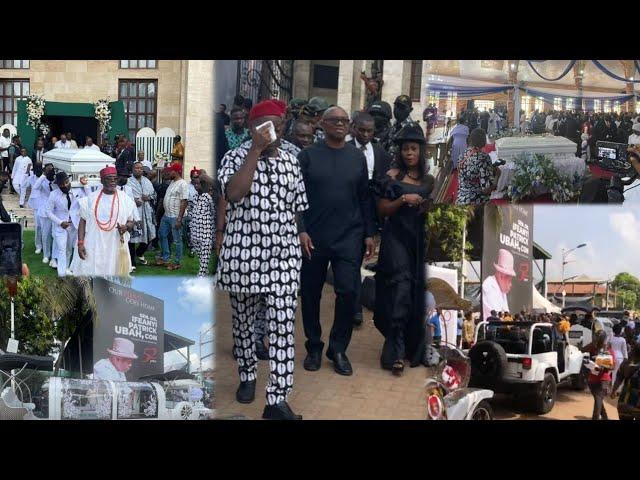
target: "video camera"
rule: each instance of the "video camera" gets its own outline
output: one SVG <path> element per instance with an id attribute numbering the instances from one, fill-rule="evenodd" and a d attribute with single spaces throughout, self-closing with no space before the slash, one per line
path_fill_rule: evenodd
<path id="1" fill-rule="evenodd" d="M 599 167 L 622 177 L 627 177 L 634 176 L 635 171 L 628 158 L 628 151 L 629 146 L 626 144 L 603 141 L 596 141 L 597 155 L 597 163 Z"/>
<path id="2" fill-rule="evenodd" d="M 603 141 L 596 141 L 597 152 L 596 163 L 602 169 L 613 173 L 610 179 L 598 178 L 593 178 L 587 181 L 583 187 L 580 203 L 624 203 L 624 198 L 625 186 L 631 185 L 636 179 L 638 175 L 629 158 L 632 154 L 628 152 L 629 146 L 626 144 Z"/>

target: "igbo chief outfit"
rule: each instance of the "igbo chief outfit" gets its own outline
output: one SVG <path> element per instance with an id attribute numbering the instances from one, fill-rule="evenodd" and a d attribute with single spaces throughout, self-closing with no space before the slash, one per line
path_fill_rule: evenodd
<path id="1" fill-rule="evenodd" d="M 241 382 L 255 381 L 257 360 L 255 346 L 254 323 L 261 304 L 266 306 L 264 311 L 269 338 L 270 375 L 267 387 L 267 405 L 274 405 L 285 401 L 292 388 L 294 367 L 294 324 L 302 256 L 296 220 L 296 214 L 308 208 L 302 172 L 296 157 L 278 148 L 271 158 L 264 154 L 259 157 L 249 193 L 238 202 L 228 201 L 226 229 L 220 255 L 217 277 L 217 287 L 229 292 L 232 310 L 234 349 Z M 218 175 L 222 192 L 226 197 L 226 189 L 233 176 L 242 167 L 249 150 L 242 146 L 225 154 Z M 281 102 L 268 100 L 253 107 L 248 120 L 269 115 L 283 116 L 286 106 Z"/>
<path id="2" fill-rule="evenodd" d="M 119 257 L 124 261 L 124 256 L 118 255 L 122 240 L 127 245 L 130 236 L 129 232 L 123 233 L 122 239 L 116 225 L 124 225 L 129 221 L 138 221 L 139 217 L 136 205 L 132 199 L 123 191 L 116 189 L 113 194 L 106 196 L 101 189 L 79 200 L 79 216 L 86 221 L 84 245 L 86 250 L 86 259 L 82 260 L 79 255 L 75 255 L 71 266 L 74 276 L 117 276 Z M 101 178 L 111 174 L 115 175 L 117 170 L 113 167 L 108 167 L 100 171 Z M 130 257 L 127 250 L 126 261 L 128 262 L 127 271 L 131 270 Z"/>

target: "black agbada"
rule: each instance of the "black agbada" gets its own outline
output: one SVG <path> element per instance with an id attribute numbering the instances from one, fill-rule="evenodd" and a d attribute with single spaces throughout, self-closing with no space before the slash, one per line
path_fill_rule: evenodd
<path id="1" fill-rule="evenodd" d="M 339 252 L 341 256 L 359 257 L 363 248 L 364 238 L 373 236 L 375 232 L 375 213 L 371 206 L 366 158 L 360 150 L 351 144 L 345 144 L 344 148 L 336 149 L 329 147 L 323 139 L 305 149 L 298 155 L 303 175 L 310 209 L 305 212 L 299 231 L 306 231 L 312 239 L 316 252 Z"/>

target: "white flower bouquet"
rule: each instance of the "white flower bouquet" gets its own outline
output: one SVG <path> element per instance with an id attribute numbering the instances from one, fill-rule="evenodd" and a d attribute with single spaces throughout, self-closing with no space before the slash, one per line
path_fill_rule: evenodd
<path id="1" fill-rule="evenodd" d="M 26 107 L 27 113 L 27 125 L 31 126 L 32 128 L 37 129 L 40 123 L 41 118 L 44 114 L 45 108 L 45 101 L 43 97 L 36 94 L 31 94 L 27 99 L 27 103 Z"/>
<path id="2" fill-rule="evenodd" d="M 157 152 L 154 154 L 155 164 L 154 162 L 154 167 L 159 167 L 163 168 L 165 166 L 169 163 L 170 157 L 168 153 L 166 152 Z"/>
<path id="3" fill-rule="evenodd" d="M 109 105 L 109 99 L 99 99 L 94 105 L 95 109 L 95 117 L 98 122 L 101 134 L 108 132 L 111 128 L 111 111 Z"/>

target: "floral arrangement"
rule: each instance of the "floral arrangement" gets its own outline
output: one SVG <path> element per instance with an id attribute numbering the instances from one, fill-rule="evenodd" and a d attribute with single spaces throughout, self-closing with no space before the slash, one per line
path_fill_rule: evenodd
<path id="1" fill-rule="evenodd" d="M 94 105 L 95 109 L 95 117 L 98 122 L 101 134 L 108 132 L 111 128 L 111 111 L 109 105 L 109 99 L 99 99 Z"/>
<path id="2" fill-rule="evenodd" d="M 45 101 L 43 97 L 36 94 L 31 94 L 27 99 L 27 103 L 26 107 L 27 113 L 27 124 L 36 130 L 40 124 L 41 119 L 44 114 L 45 108 Z"/>
<path id="3" fill-rule="evenodd" d="M 50 131 L 50 127 L 46 124 L 42 123 L 38 127 L 40 131 L 45 137 L 49 135 Z"/>
<path id="4" fill-rule="evenodd" d="M 583 178 L 576 172 L 573 177 L 562 176 L 558 172 L 549 156 L 541 154 L 531 154 L 523 153 L 514 158 L 514 162 L 516 169 L 512 182 L 507 188 L 507 195 L 513 202 L 520 202 L 529 200 L 547 190 L 555 202 L 564 203 L 574 200 L 581 192 Z"/>
<path id="5" fill-rule="evenodd" d="M 170 157 L 168 153 L 166 152 L 156 152 L 154 155 L 154 159 L 157 161 L 154 163 L 154 167 L 158 166 L 163 167 L 169 163 Z"/>

